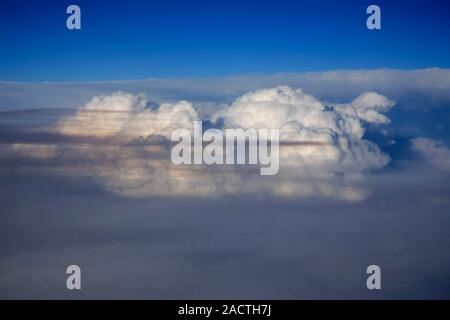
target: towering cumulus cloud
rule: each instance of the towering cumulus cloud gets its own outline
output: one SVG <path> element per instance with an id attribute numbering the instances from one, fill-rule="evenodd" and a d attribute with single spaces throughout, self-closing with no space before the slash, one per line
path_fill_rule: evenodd
<path id="1" fill-rule="evenodd" d="M 364 122 L 379 124 L 388 123 L 389 119 L 381 113 L 389 110 L 395 104 L 382 95 L 372 92 L 366 92 L 348 104 L 333 104 L 325 105 L 313 97 L 304 93 L 300 90 L 294 90 L 289 87 L 284 86 L 276 88 L 261 90 L 249 93 L 239 98 L 229 107 L 218 111 L 213 117 L 214 121 L 224 123 L 225 127 L 254 128 L 279 128 L 281 142 L 291 142 L 282 149 L 280 163 L 287 164 L 300 168 L 309 167 L 308 169 L 327 170 L 350 172 L 360 171 L 384 166 L 388 161 L 388 157 L 382 153 L 376 145 L 363 139 L 364 131 Z"/>
<path id="2" fill-rule="evenodd" d="M 224 130 L 228 128 L 280 129 L 280 170 L 276 176 L 261 176 L 250 166 L 239 166 L 175 165 L 171 163 L 168 141 L 173 130 L 180 128 L 192 129 L 194 120 L 198 120 L 199 116 L 192 104 L 184 101 L 173 104 L 151 104 L 144 96 L 121 92 L 94 97 L 72 116 L 60 119 L 56 126 L 57 133 L 67 135 L 109 140 L 107 145 L 69 145 L 61 146 L 64 152 L 54 151 L 58 156 L 58 161 L 70 161 L 72 157 L 85 159 L 84 163 L 75 174 L 91 176 L 107 189 L 118 194 L 135 197 L 156 195 L 173 196 L 217 196 L 229 194 L 262 194 L 287 197 L 329 197 L 348 200 L 360 200 L 367 196 L 367 191 L 364 185 L 364 177 L 370 170 L 380 168 L 387 164 L 390 159 L 375 144 L 364 139 L 364 124 L 386 124 L 390 120 L 383 114 L 395 104 L 382 95 L 368 91 L 347 104 L 324 103 L 312 96 L 286 86 L 259 90 L 242 95 L 230 105 L 226 105 L 212 114 L 209 120 L 217 129 Z M 22 147 L 20 156 L 26 151 Z"/>

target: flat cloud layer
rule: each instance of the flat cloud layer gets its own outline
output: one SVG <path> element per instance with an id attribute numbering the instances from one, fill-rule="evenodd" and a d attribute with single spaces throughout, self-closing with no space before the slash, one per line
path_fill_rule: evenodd
<path id="1" fill-rule="evenodd" d="M 83 146 L 65 145 L 61 146 L 16 144 L 11 151 L 18 156 L 72 163 L 74 158 L 83 159 L 83 163 L 57 172 L 64 174 L 92 177 L 109 191 L 125 196 L 142 197 L 156 195 L 161 196 L 218 196 L 226 194 L 268 194 L 276 196 L 327 197 L 349 200 L 359 200 L 365 198 L 368 192 L 364 187 L 364 176 L 368 171 L 385 166 L 389 161 L 389 156 L 383 153 L 376 144 L 364 139 L 364 127 L 366 123 L 378 125 L 388 123 L 389 119 L 384 115 L 395 103 L 376 92 L 365 92 L 349 103 L 324 103 L 312 96 L 287 86 L 281 86 L 247 93 L 235 100 L 230 106 L 224 105 L 207 120 L 217 128 L 223 130 L 229 128 L 280 129 L 280 173 L 273 177 L 261 177 L 253 167 L 234 166 L 178 165 L 171 164 L 169 139 L 174 129 L 181 128 L 192 130 L 194 121 L 199 119 L 199 115 L 191 103 L 184 101 L 154 105 L 142 94 L 137 95 L 120 91 L 112 94 L 93 97 L 73 115 L 61 118 L 51 129 L 59 135 L 81 137 L 107 142 L 113 146 L 89 144 Z"/>
<path id="2" fill-rule="evenodd" d="M 92 97 L 122 90 L 136 94 L 143 92 L 156 101 L 174 102 L 183 99 L 194 102 L 199 111 L 207 113 L 223 102 L 230 103 L 237 97 L 251 91 L 285 85 L 295 88 L 300 88 L 323 101 L 335 101 L 342 102 L 349 101 L 363 92 L 368 91 L 376 91 L 396 101 L 399 108 L 419 110 L 438 108 L 450 104 L 450 69 L 430 68 L 414 70 L 383 69 L 369 70 L 340 70 L 317 72 L 295 73 L 284 73 L 272 75 L 243 75 L 218 78 L 154 79 L 126 81 L 88 82 L 52 82 L 34 83 L 0 82 L 0 110 L 11 110 L 41 108 L 74 108 L 83 104 Z"/>

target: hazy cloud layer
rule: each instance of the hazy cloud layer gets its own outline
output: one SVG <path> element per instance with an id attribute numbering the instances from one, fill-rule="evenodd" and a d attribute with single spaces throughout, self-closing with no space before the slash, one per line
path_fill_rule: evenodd
<path id="1" fill-rule="evenodd" d="M 226 194 L 267 194 L 279 196 L 328 197 L 350 200 L 360 200 L 366 197 L 368 192 L 364 186 L 364 175 L 370 170 L 384 167 L 390 159 L 374 143 L 363 139 L 365 123 L 386 124 L 390 120 L 383 114 L 393 106 L 394 102 L 375 92 L 366 92 L 347 104 L 325 104 L 312 96 L 286 86 L 271 88 L 248 93 L 237 99 L 230 106 L 224 105 L 209 120 L 220 129 L 233 128 L 280 129 L 280 173 L 273 177 L 259 176 L 254 167 L 234 166 L 175 166 L 170 159 L 170 136 L 174 129 L 181 128 L 192 129 L 194 121 L 200 118 L 190 102 L 183 101 L 158 105 L 150 102 L 143 94 L 137 95 L 121 92 L 93 97 L 72 116 L 65 116 L 47 130 L 63 136 L 70 136 L 107 141 L 112 145 L 59 145 L 17 143 L 12 145 L 12 156 L 49 160 L 71 164 L 74 158 L 85 158 L 84 162 L 57 172 L 66 175 L 91 176 L 108 190 L 126 196 L 143 197 L 151 195 L 176 196 L 220 196 Z"/>
<path id="2" fill-rule="evenodd" d="M 342 299 L 346 298 L 357 299 L 450 299 L 450 244 L 449 229 L 450 219 L 449 176 L 439 172 L 412 167 L 402 170 L 368 177 L 373 195 L 363 202 L 345 202 L 328 199 L 271 199 L 258 196 L 236 196 L 217 199 L 172 199 L 153 197 L 134 199 L 118 197 L 97 187 L 86 179 L 74 178 L 70 180 L 58 178 L 53 175 L 11 174 L 0 178 L 0 200 L 2 207 L 0 218 L 0 298 L 56 298 L 221 299 Z M 66 287 L 66 267 L 77 263 L 82 269 L 82 291 L 69 291 Z M 369 291 L 366 287 L 366 267 L 372 264 L 380 265 L 382 272 L 382 291 Z"/>
<path id="3" fill-rule="evenodd" d="M 246 75 L 217 78 L 153 79 L 130 81 L 89 82 L 32 83 L 0 82 L 0 110 L 11 110 L 37 108 L 77 108 L 94 96 L 121 90 L 137 94 L 143 92 L 157 102 L 174 102 L 185 99 L 194 103 L 203 112 L 210 112 L 219 104 L 224 102 L 229 103 L 249 91 L 285 85 L 295 88 L 300 88 L 323 101 L 336 101 L 341 102 L 350 101 L 363 92 L 368 91 L 376 91 L 396 101 L 404 109 L 429 109 L 442 107 L 450 104 L 450 69 L 429 68 L 409 71 L 392 69 L 362 70 L 341 70 L 320 72 L 292 73 L 269 75 Z"/>
<path id="4" fill-rule="evenodd" d="M 449 153 L 448 143 L 442 135 L 450 131 L 450 119 L 445 111 L 449 104 L 449 71 L 438 69 L 411 71 L 388 70 L 344 71 L 268 76 L 233 77 L 222 79 L 176 79 L 97 83 L 0 83 L 0 109 L 60 108 L 0 113 L 0 298 L 259 298 L 263 299 L 332 298 L 427 298 L 448 299 L 450 295 L 450 238 Z M 175 166 L 171 164 L 167 135 L 175 126 L 190 128 L 192 119 L 209 119 L 219 129 L 237 126 L 280 127 L 285 144 L 281 146 L 282 161 L 279 175 L 261 178 L 258 168 L 234 166 Z M 65 269 L 72 263 L 82 267 L 83 291 L 67 291 Z M 377 263 L 382 269 L 382 291 L 373 292 L 366 289 L 366 266 Z M 401 127 L 403 136 L 394 135 L 389 129 Z M 413 126 L 426 121 L 430 124 L 419 129 Z"/>

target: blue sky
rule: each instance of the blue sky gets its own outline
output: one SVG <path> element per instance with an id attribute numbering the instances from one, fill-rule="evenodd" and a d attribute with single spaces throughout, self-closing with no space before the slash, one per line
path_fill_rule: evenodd
<path id="1" fill-rule="evenodd" d="M 5 0 L 0 3 L 0 80 L 17 81 L 121 80 L 160 77 L 183 77 L 218 76 L 248 73 L 268 73 L 314 71 L 337 69 L 348 69 L 449 67 L 450 46 L 448 36 L 450 32 L 449 3 L 445 1 L 256 1 L 100 1 L 41 1 Z M 382 31 L 368 31 L 365 26 L 367 5 L 377 3 L 382 9 Z M 66 9 L 69 4 L 79 4 L 82 12 L 82 31 L 69 31 L 66 27 Z"/>

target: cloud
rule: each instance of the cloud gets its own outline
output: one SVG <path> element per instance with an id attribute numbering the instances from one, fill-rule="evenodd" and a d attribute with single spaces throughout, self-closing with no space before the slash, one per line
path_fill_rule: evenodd
<path id="1" fill-rule="evenodd" d="M 153 135 L 157 135 L 165 137 L 170 137 L 172 131 L 178 128 L 192 129 L 194 121 L 198 119 L 197 113 L 191 104 L 185 101 L 181 101 L 174 104 L 165 103 L 160 105 L 157 109 L 152 108 L 149 102 L 143 94 L 136 95 L 119 91 L 109 95 L 94 96 L 90 101 L 77 111 L 75 115 L 61 119 L 56 126 L 56 132 L 66 135 L 83 136 L 91 136 L 101 138 L 115 137 L 127 140 L 142 137 L 144 138 Z"/>
<path id="2" fill-rule="evenodd" d="M 178 166 L 171 163 L 169 139 L 174 129 L 181 128 L 192 130 L 194 120 L 198 120 L 199 116 L 191 103 L 185 101 L 156 105 L 148 101 L 144 94 L 135 94 L 119 91 L 109 95 L 100 95 L 92 98 L 72 116 L 66 116 L 59 120 L 53 130 L 60 135 L 82 137 L 87 144 L 65 144 L 51 150 L 60 164 L 55 170 L 60 174 L 92 177 L 109 191 L 125 196 L 137 197 L 156 196 L 220 196 L 228 194 L 263 194 L 280 197 L 329 197 L 348 200 L 361 200 L 369 194 L 364 185 L 364 176 L 368 171 L 385 166 L 389 161 L 389 156 L 385 154 L 373 143 L 363 138 L 365 123 L 386 124 L 390 120 L 382 113 L 389 110 L 395 103 L 376 92 L 367 92 L 346 104 L 326 104 L 312 96 L 287 86 L 280 86 L 247 93 L 237 99 L 229 106 L 225 105 L 208 119 L 217 128 L 223 130 L 230 128 L 280 129 L 280 173 L 273 177 L 261 177 L 253 167 L 233 166 Z M 20 148 L 21 156 L 28 151 L 30 157 L 39 158 L 34 148 Z M 97 144 L 88 144 L 91 138 L 97 139 Z M 98 138 L 109 144 L 98 144 Z"/>
<path id="3" fill-rule="evenodd" d="M 356 274 L 374 261 L 389 268 L 393 290 L 381 290 L 384 298 L 449 298 L 449 196 L 448 161 L 448 147 L 438 141 L 425 138 L 413 139 L 411 146 L 432 165 L 426 168 L 407 165 L 372 174 L 370 170 L 384 165 L 389 157 L 367 139 L 367 125 L 386 125 L 390 100 L 369 91 L 375 91 L 396 101 L 412 103 L 400 106 L 415 108 L 439 107 L 449 101 L 448 70 L 385 71 L 343 71 L 274 77 L 234 78 L 204 81 L 151 80 L 131 83 L 75 84 L 7 84 L 18 89 L 9 91 L 0 83 L 1 107 L 48 107 L 69 108 L 83 104 L 94 96 L 99 96 L 96 110 L 78 109 L 81 114 L 57 113 L 17 113 L 1 116 L 0 173 L 2 213 L 0 226 L 2 238 L 0 292 L 2 298 L 72 298 L 60 277 L 67 265 L 76 263 L 82 266 L 91 288 L 80 293 L 85 298 L 244 298 L 252 295 L 258 298 L 373 298 Z M 278 176 L 264 177 L 246 167 L 172 166 L 165 143 L 129 143 L 128 138 L 147 134 L 147 124 L 154 125 L 154 131 L 163 132 L 166 126 L 149 121 L 134 128 L 133 119 L 142 112 L 141 105 L 157 119 L 157 109 L 139 91 L 158 101 L 168 101 L 172 109 L 180 98 L 187 99 L 197 108 L 200 100 L 217 102 L 208 114 L 217 112 L 216 106 L 226 101 L 231 109 L 241 90 L 250 91 L 246 102 L 228 116 L 228 126 L 256 121 L 262 125 L 281 125 L 286 143 L 279 147 L 291 162 L 283 162 Z M 58 125 L 67 121 L 68 134 L 31 136 L 21 130 L 38 119 L 39 125 L 52 121 Z M 261 88 L 265 101 L 252 102 L 266 106 L 276 118 L 246 117 L 243 111 Z M 110 112 L 104 102 L 109 100 L 122 101 L 125 110 Z M 131 91 L 120 99 L 103 94 L 120 89 Z M 6 117 L 16 133 L 5 135 Z M 124 114 L 125 120 L 116 121 L 109 113 Z M 100 126 L 99 120 L 113 126 L 111 132 Z M 276 88 L 280 83 L 304 90 Z M 305 117 L 294 117 L 297 109 L 304 109 Z M 311 109 L 306 111 L 305 96 L 309 96 Z M 220 199 L 186 199 L 186 197 L 214 197 Z M 351 201 L 364 199 L 370 191 L 371 199 L 356 203 Z M 81 135 L 81 139 L 67 139 L 72 135 Z M 413 123 L 422 120 L 413 113 Z M 392 124 L 398 125 L 391 113 Z M 136 202 L 127 197 L 139 197 Z M 284 97 L 282 91 L 292 92 Z M 276 104 L 280 110 L 269 108 Z"/>
<path id="4" fill-rule="evenodd" d="M 185 99 L 194 104 L 201 114 L 211 112 L 214 107 L 224 102 L 230 103 L 237 97 L 251 91 L 285 85 L 295 88 L 301 88 L 305 91 L 323 101 L 346 102 L 365 91 L 375 91 L 396 101 L 399 108 L 420 110 L 443 107 L 450 105 L 450 69 L 429 68 L 413 70 L 384 69 L 366 70 L 337 70 L 316 72 L 245 75 L 212 78 L 188 78 L 154 79 L 127 81 L 81 82 L 56 82 L 36 83 L 0 82 L 0 110 L 10 110 L 44 108 L 74 108 L 80 105 L 93 96 L 115 92 L 121 90 L 136 94 L 143 92 L 156 101 L 174 102 Z"/>
<path id="5" fill-rule="evenodd" d="M 351 102 L 350 106 L 344 106 L 343 111 L 348 110 L 355 111 L 359 119 L 370 123 L 381 124 L 386 124 L 390 122 L 389 118 L 382 114 L 383 112 L 387 112 L 395 103 L 384 96 L 379 94 L 375 92 L 366 92 Z"/>
<path id="6" fill-rule="evenodd" d="M 297 145 L 286 146 L 282 149 L 280 163 L 289 163 L 299 168 L 308 167 L 308 171 L 312 170 L 319 172 L 328 171 L 355 172 L 382 167 L 389 161 L 388 157 L 381 152 L 375 144 L 363 139 L 364 131 L 364 122 L 378 124 L 388 123 L 389 119 L 381 113 L 389 110 L 395 103 L 375 92 L 366 92 L 347 104 L 325 104 L 312 96 L 286 86 L 282 86 L 270 89 L 264 89 L 248 93 L 239 98 L 229 107 L 222 109 L 212 116 L 213 121 L 223 121 L 225 127 L 232 128 L 261 128 L 280 129 L 280 141 L 297 143 Z"/>
<path id="7" fill-rule="evenodd" d="M 61 155 L 61 149 L 58 145 L 52 144 L 28 143 L 14 143 L 10 144 L 0 144 L 0 159 L 7 159 L 28 158 L 45 160 L 46 159 L 51 159 L 57 157 Z"/>
<path id="8" fill-rule="evenodd" d="M 442 142 L 423 137 L 419 137 L 411 140 L 413 150 L 417 152 L 429 163 L 435 167 L 446 172 L 450 172 L 450 149 Z"/>
<path id="9" fill-rule="evenodd" d="M 376 261 L 388 273 L 389 290 L 378 291 L 375 298 L 406 299 L 450 299 L 450 240 L 448 226 L 450 222 L 450 179 L 441 174 L 437 180 L 429 171 L 412 170 L 370 176 L 372 196 L 370 200 L 356 203 L 323 199 L 283 199 L 237 196 L 214 199 L 198 199 L 145 197 L 137 200 L 115 196 L 94 187 L 83 179 L 71 180 L 17 175 L 0 179 L 2 213 L 0 217 L 0 297 L 6 299 L 74 298 L 74 293 L 66 289 L 64 273 L 68 265 L 76 264 L 82 267 L 83 289 L 75 294 L 77 298 L 158 299 L 246 299 L 250 296 L 256 299 L 309 299 L 313 298 L 340 299 L 374 299 L 374 294 L 365 287 L 365 268 Z"/>

